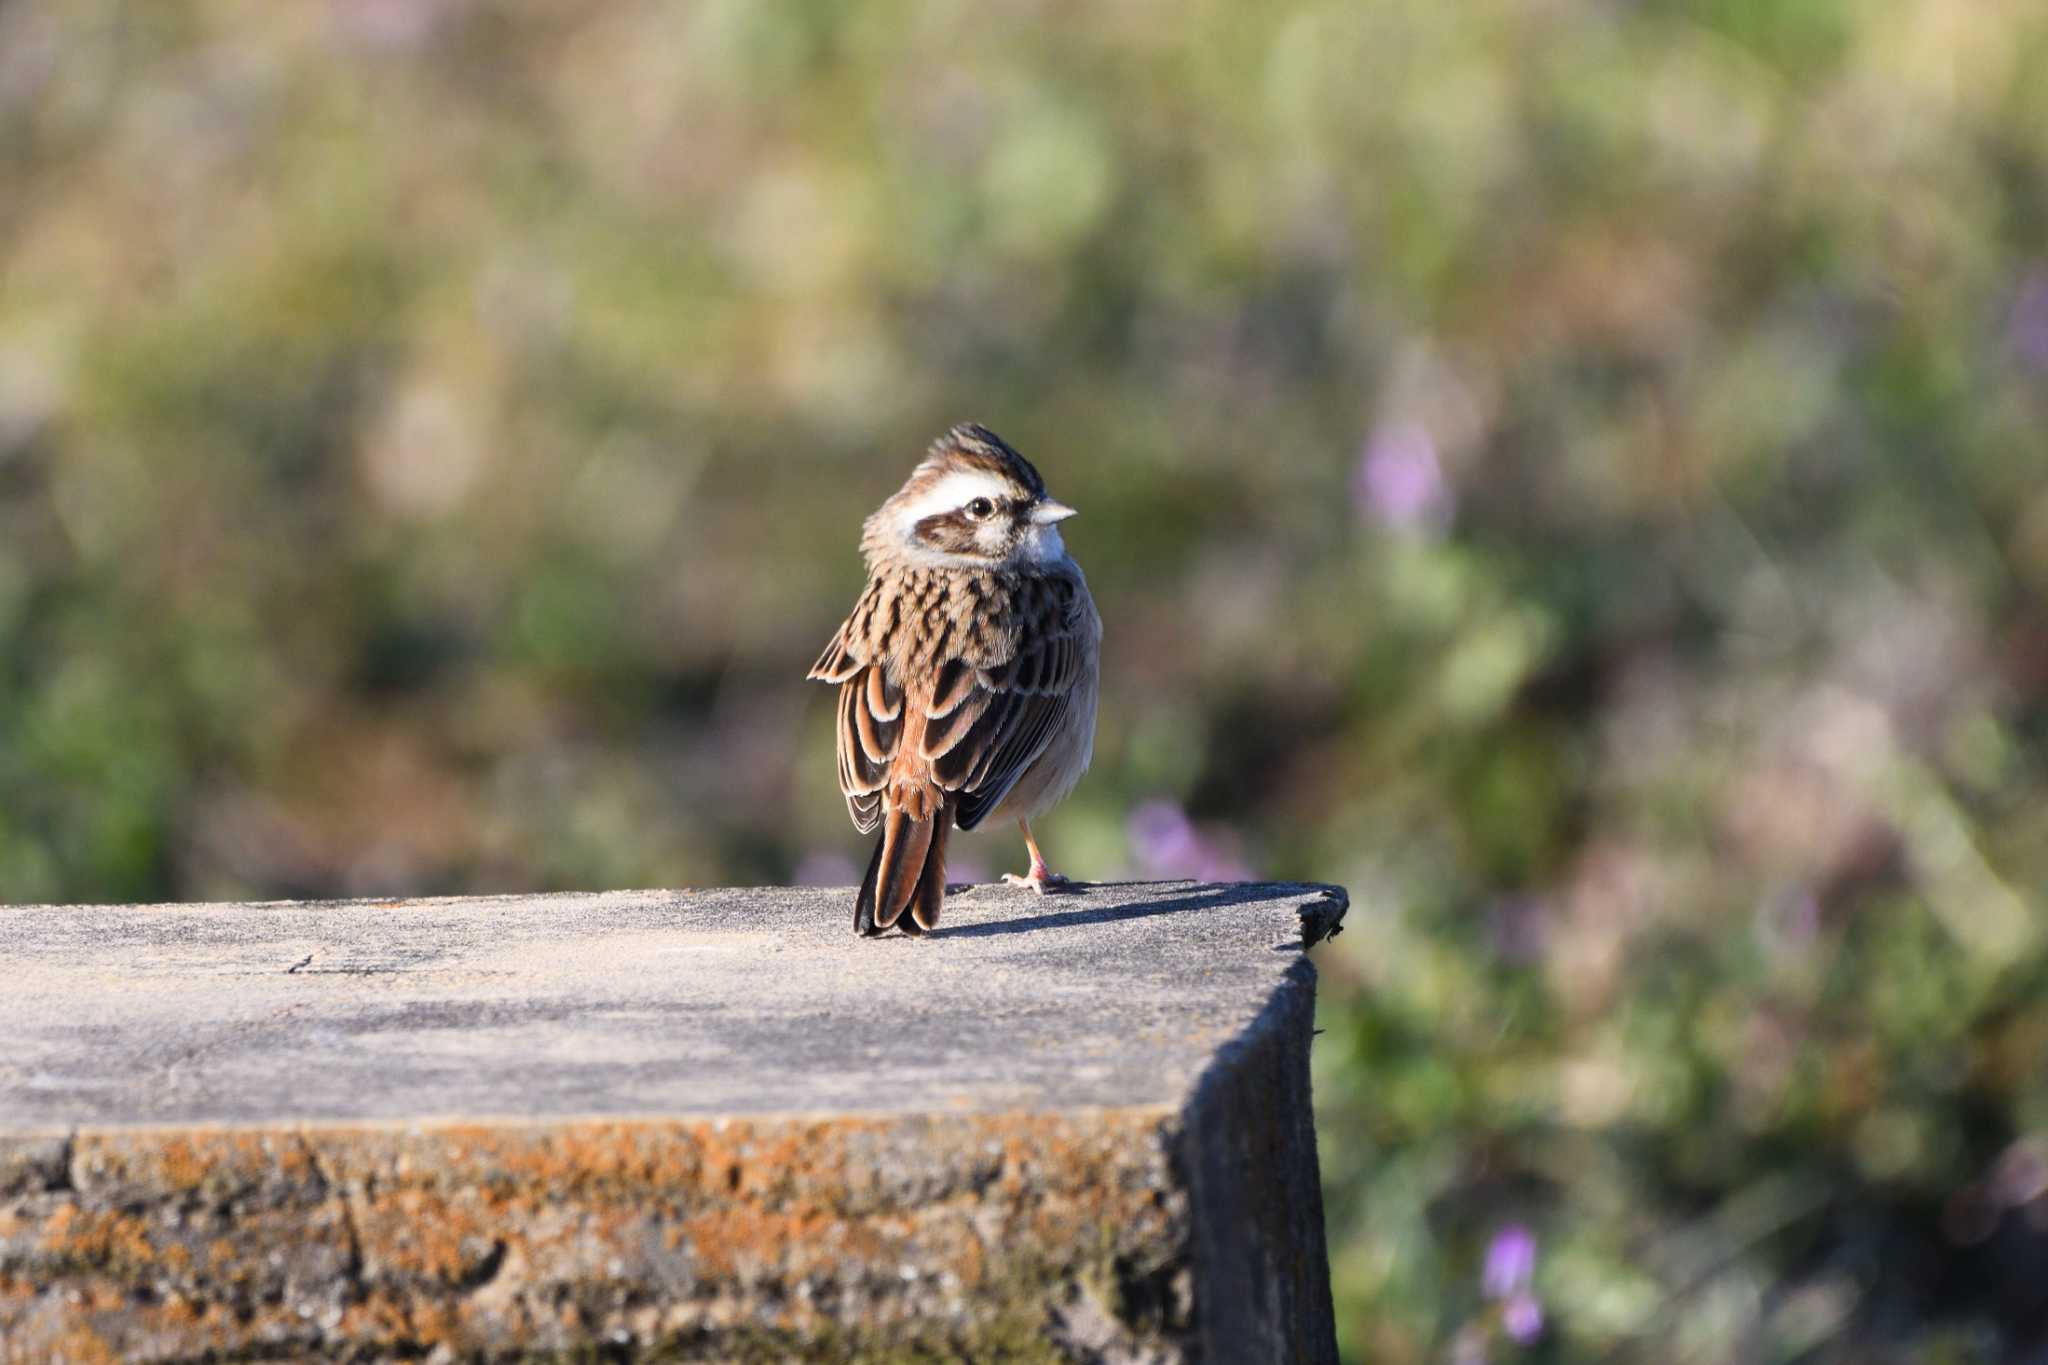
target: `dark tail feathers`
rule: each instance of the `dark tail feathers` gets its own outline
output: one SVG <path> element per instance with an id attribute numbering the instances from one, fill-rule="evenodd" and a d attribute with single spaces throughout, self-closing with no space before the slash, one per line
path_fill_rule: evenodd
<path id="1" fill-rule="evenodd" d="M 895 926 L 913 936 L 938 926 L 945 890 L 946 842 L 953 815 L 949 804 L 941 804 L 930 819 L 919 821 L 900 810 L 890 809 L 856 900 L 854 926 L 857 935 L 876 936 Z"/>

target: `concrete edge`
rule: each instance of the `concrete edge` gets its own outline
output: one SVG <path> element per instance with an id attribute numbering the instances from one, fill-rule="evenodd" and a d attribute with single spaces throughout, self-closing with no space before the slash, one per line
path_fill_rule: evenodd
<path id="1" fill-rule="evenodd" d="M 441 1133 L 486 1128 L 513 1132 L 585 1127 L 666 1127 L 682 1124 L 806 1125 L 838 1121 L 879 1124 L 920 1117 L 1002 1117 L 1025 1111 L 1008 1108 L 928 1112 L 842 1107 L 817 1110 L 767 1110 L 726 1117 L 676 1114 L 658 1110 L 552 1114 L 484 1113 L 409 1119 L 354 1119 L 281 1121 L 127 1122 L 32 1127 L 0 1132 L 0 1193 L 4 1193 L 10 1155 L 52 1143 L 68 1143 L 101 1135 L 134 1139 L 155 1136 L 230 1137 L 247 1134 L 304 1134 L 432 1136 Z M 1060 1112 L 1078 1117 L 1121 1120 L 1151 1117 L 1163 1122 L 1176 1120 L 1185 1110 L 1184 1100 L 1142 1104 L 1061 1106 Z"/>
<path id="2" fill-rule="evenodd" d="M 1249 1027 L 1221 1048 L 1197 1081 L 1178 1126 L 1176 1158 L 1190 1191 L 1192 1252 L 1198 1281 L 1210 1292 L 1196 1312 L 1201 1359 L 1216 1361 L 1259 1360 L 1330 1363 L 1338 1360 L 1309 1065 L 1318 974 L 1305 950 L 1340 933 L 1349 898 L 1341 887 L 1302 885 L 1317 894 L 1297 909 L 1303 925 L 1302 953 Z"/>

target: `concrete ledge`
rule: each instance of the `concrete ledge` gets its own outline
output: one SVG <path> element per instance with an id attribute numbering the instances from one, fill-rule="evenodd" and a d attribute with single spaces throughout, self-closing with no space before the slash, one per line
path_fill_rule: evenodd
<path id="1" fill-rule="evenodd" d="M 1058 898 L 980 887 L 950 899 L 947 927 L 928 939 L 857 942 L 845 924 L 850 891 L 716 891 L 366 903 L 1 909 L 0 1206 L 0 1357 L 10 1361 L 623 1357 L 714 1359 L 1326 1360 L 1335 1358 L 1306 1072 L 1314 976 L 1301 947 L 1335 931 L 1345 902 L 1332 887 L 1175 884 L 1099 886 Z"/>

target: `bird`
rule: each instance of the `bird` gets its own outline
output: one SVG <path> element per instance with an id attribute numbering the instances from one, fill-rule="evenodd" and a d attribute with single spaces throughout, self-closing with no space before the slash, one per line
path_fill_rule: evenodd
<path id="1" fill-rule="evenodd" d="M 865 588 L 807 675 L 809 680 L 838 685 L 836 739 L 839 784 L 856 830 L 879 834 L 854 906 L 854 930 L 869 938 L 896 927 L 914 936 L 937 927 L 946 893 L 946 849 L 950 828 L 972 831 L 991 819 L 1017 821 L 1030 856 L 1029 871 L 1002 879 L 1041 894 L 1069 882 L 1050 869 L 1029 824 L 1069 795 L 1090 763 L 1095 731 L 1102 622 L 1080 568 L 1064 545 L 1059 526 L 1077 510 L 1052 498 L 1035 466 L 1003 439 L 979 423 L 962 423 L 935 439 L 901 488 L 864 521 L 861 548 L 868 574 Z"/>

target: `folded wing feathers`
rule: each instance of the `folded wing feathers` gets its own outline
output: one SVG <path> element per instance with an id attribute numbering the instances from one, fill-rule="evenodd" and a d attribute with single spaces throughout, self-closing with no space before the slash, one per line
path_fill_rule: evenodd
<path id="1" fill-rule="evenodd" d="M 857 672 L 861 665 L 852 655 L 845 640 L 845 625 L 842 625 L 824 649 L 806 677 L 811 680 L 833 683 L 843 683 Z"/>
<path id="2" fill-rule="evenodd" d="M 882 795 L 878 792 L 849 794 L 847 798 L 849 813 L 858 832 L 862 834 L 872 833 L 881 821 Z"/>
<path id="3" fill-rule="evenodd" d="M 888 754 L 873 751 L 882 741 L 865 706 L 866 686 L 857 678 L 842 684 L 840 694 L 837 752 L 840 786 L 856 829 L 863 833 L 872 832 L 879 821 L 882 801 L 881 790 L 888 772 Z"/>
<path id="4" fill-rule="evenodd" d="M 1078 668 L 1071 594 L 1064 584 L 1047 584 L 1033 600 L 1019 602 L 1015 617 L 1029 621 L 1017 634 L 1033 644 L 997 662 L 977 662 L 957 654 L 938 665 L 929 694 L 893 681 L 881 658 L 864 658 L 878 646 L 869 638 L 881 603 L 871 590 L 821 654 L 809 677 L 841 685 L 838 739 L 840 784 L 856 828 L 870 833 L 885 815 L 884 784 L 929 781 L 939 790 L 960 793 L 956 814 L 960 827 L 970 829 L 1003 798 L 1050 741 L 1065 715 Z M 876 906 L 877 918 L 895 918 L 903 906 Z M 916 795 L 936 799 L 938 790 L 923 789 Z M 910 753 L 900 752 L 909 730 Z"/>
<path id="5" fill-rule="evenodd" d="M 852 705 L 857 740 L 865 758 L 885 769 L 894 755 L 901 726 L 899 721 L 892 718 L 901 716 L 901 698 L 899 693 L 896 706 L 888 719 L 878 715 L 873 705 L 876 689 L 871 682 L 881 670 L 870 667 L 868 674 L 870 685 L 861 688 L 849 683 L 845 689 L 850 693 L 859 693 Z"/>
<path id="6" fill-rule="evenodd" d="M 988 686 L 979 671 L 962 659 L 954 658 L 946 662 L 940 669 L 926 713 L 933 721 L 949 716 L 972 697 L 978 688 Z"/>
<path id="7" fill-rule="evenodd" d="M 1013 693 L 985 694 L 977 700 L 973 722 L 948 744 L 947 749 L 933 758 L 933 775 L 943 786 L 956 791 L 969 783 L 979 759 L 985 756 L 1004 726 L 1017 700 Z"/>
<path id="8" fill-rule="evenodd" d="M 999 747 L 988 753 L 965 788 L 967 794 L 962 798 L 958 817 L 962 828 L 972 829 L 990 809 L 999 803 L 1044 749 L 1068 707 L 1064 696 L 1054 698 L 1038 697 L 1026 702 L 1019 698 L 1022 714 L 1013 722 Z"/>
<path id="9" fill-rule="evenodd" d="M 900 718 L 903 702 L 903 689 L 889 680 L 886 669 L 877 667 L 868 670 L 865 693 L 866 704 L 870 712 L 877 721 L 892 721 Z"/>
<path id="10" fill-rule="evenodd" d="M 952 707 L 942 715 L 935 715 L 927 721 L 922 737 L 921 752 L 926 759 L 937 762 L 951 753 L 987 711 L 990 699 L 987 693 L 977 693 L 972 701 Z"/>

